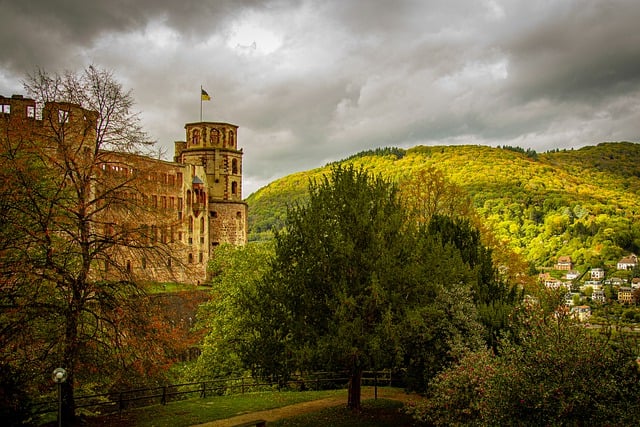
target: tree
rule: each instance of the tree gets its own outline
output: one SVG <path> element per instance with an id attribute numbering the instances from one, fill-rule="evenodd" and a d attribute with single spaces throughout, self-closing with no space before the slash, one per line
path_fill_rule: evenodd
<path id="1" fill-rule="evenodd" d="M 210 300 L 199 306 L 197 328 L 206 332 L 196 364 L 188 369 L 187 376 L 190 381 L 206 377 L 227 378 L 244 374 L 246 370 L 239 357 L 246 342 L 250 341 L 251 330 L 247 325 L 255 314 L 245 312 L 242 302 L 256 299 L 256 283 L 261 280 L 267 269 L 273 253 L 273 246 L 269 241 L 240 246 L 222 245 L 216 248 L 214 256 L 209 265 L 212 276 Z"/>
<path id="2" fill-rule="evenodd" d="M 0 204 L 5 219 L 1 230 L 3 241 L 0 256 L 3 292 L 0 316 L 3 333 L 2 365 L 39 379 L 38 383 L 44 384 L 54 367 L 61 366 L 68 370 L 68 379 L 63 385 L 63 416 L 66 421 L 75 416 L 74 390 L 78 384 L 94 380 L 103 367 L 122 369 L 140 357 L 155 357 L 152 353 L 138 346 L 130 347 L 137 328 L 148 324 L 144 319 L 142 290 L 127 260 L 145 258 L 150 265 L 158 265 L 170 256 L 169 247 L 155 240 L 144 223 L 149 222 L 169 224 L 169 220 L 146 204 L 142 195 L 144 171 L 131 172 L 118 153 L 136 153 L 153 146 L 141 129 L 138 116 L 131 111 L 133 100 L 130 92 L 125 92 L 110 72 L 90 67 L 80 74 L 51 75 L 41 70 L 28 77 L 24 87 L 43 109 L 20 123 L 3 121 L 0 139 L 2 153 L 0 169 L 5 186 Z M 125 173 L 114 174 L 104 172 L 113 165 Z"/>
<path id="3" fill-rule="evenodd" d="M 363 370 L 390 367 L 404 367 L 419 358 L 422 370 L 427 366 L 431 375 L 466 348 L 481 345 L 481 326 L 476 322 L 471 295 L 472 274 L 462 258 L 461 251 L 441 238 L 418 230 L 415 222 L 409 221 L 394 185 L 353 166 L 335 166 L 328 177 L 310 184 L 308 203 L 289 208 L 285 231 L 276 234 L 274 259 L 262 280 L 258 281 L 253 295 L 242 302 L 244 313 L 252 313 L 246 324 L 245 343 L 239 350 L 242 362 L 260 376 L 286 375 L 294 371 L 344 369 L 349 372 L 348 406 L 355 410 L 360 408 L 360 384 Z"/>
<path id="4" fill-rule="evenodd" d="M 469 218 L 476 217 L 472 200 L 463 188 L 449 181 L 441 170 L 431 166 L 425 169 L 421 169 L 400 183 L 400 188 L 403 204 L 416 219 L 419 223 L 427 223 L 435 215 L 454 217 L 464 217 Z"/>

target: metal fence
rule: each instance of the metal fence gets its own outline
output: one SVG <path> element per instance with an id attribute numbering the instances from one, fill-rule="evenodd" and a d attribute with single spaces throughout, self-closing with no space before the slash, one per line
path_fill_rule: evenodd
<path id="1" fill-rule="evenodd" d="M 213 396 L 236 394 L 242 394 L 253 391 L 280 390 L 297 390 L 301 391 L 316 390 L 338 389 L 347 387 L 349 376 L 345 373 L 320 372 L 312 374 L 297 376 L 283 380 L 262 381 L 257 379 L 241 377 L 206 380 L 195 382 L 125 390 L 121 391 L 87 395 L 78 395 L 74 397 L 76 408 L 93 408 L 94 412 L 105 414 L 124 411 L 129 409 L 160 404 L 165 405 L 169 402 L 191 398 L 203 398 Z M 377 398 L 377 386 L 393 386 L 397 381 L 389 370 L 383 371 L 364 371 L 362 379 L 362 385 L 374 386 Z M 57 400 L 45 400 L 34 404 L 34 414 L 40 415 L 57 411 Z"/>

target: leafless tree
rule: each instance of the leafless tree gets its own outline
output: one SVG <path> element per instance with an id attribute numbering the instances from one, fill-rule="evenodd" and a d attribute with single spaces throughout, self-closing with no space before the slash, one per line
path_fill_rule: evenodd
<path id="1" fill-rule="evenodd" d="M 131 92 L 125 91 L 110 72 L 91 66 L 80 73 L 50 74 L 41 69 L 27 77 L 23 87 L 42 109 L 37 126 L 27 119 L 24 123 L 3 123 L 0 128 L 2 188 L 0 206 L 4 221 L 0 229 L 0 277 L 2 289 L 0 323 L 3 339 L 2 364 L 25 372 L 25 366 L 51 370 L 60 365 L 68 370 L 68 378 L 63 387 L 63 415 L 66 420 L 75 417 L 74 389 L 81 383 L 97 377 L 95 369 L 126 369 L 139 357 L 162 357 L 138 346 L 154 344 L 132 338 L 131 328 L 150 328 L 147 315 L 141 307 L 143 288 L 130 260 L 143 260 L 150 267 L 164 268 L 172 253 L 171 245 L 156 238 L 158 229 L 172 226 L 172 220 L 145 201 L 145 187 L 154 186 L 143 163 L 131 166 L 130 157 L 153 150 L 153 144 L 142 129 L 139 115 L 131 110 L 134 104 Z M 155 346 L 152 351 L 163 351 Z"/>

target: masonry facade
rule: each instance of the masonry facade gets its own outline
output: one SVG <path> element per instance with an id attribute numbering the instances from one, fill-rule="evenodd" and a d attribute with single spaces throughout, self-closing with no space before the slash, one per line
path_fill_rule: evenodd
<path id="1" fill-rule="evenodd" d="M 204 283 L 207 279 L 207 264 L 217 246 L 223 244 L 244 245 L 247 240 L 247 205 L 242 199 L 242 149 L 238 148 L 237 136 L 238 126 L 220 122 L 194 122 L 185 125 L 185 141 L 175 141 L 175 154 L 172 162 L 135 154 L 116 152 L 103 152 L 97 174 L 106 177 L 121 177 L 132 184 L 124 197 L 135 199 L 149 214 L 134 216 L 140 227 L 147 230 L 151 240 L 167 247 L 166 259 L 153 261 L 126 251 L 120 260 L 127 270 L 146 280 L 159 281 L 177 281 L 187 283 Z M 15 95 L 9 98 L 0 96 L 0 134 L 9 138 L 17 133 L 36 139 L 56 130 L 47 128 L 53 123 L 66 123 L 67 138 L 72 140 L 76 131 L 78 141 L 89 141 L 93 135 L 87 136 L 87 124 L 95 123 L 97 113 L 83 109 L 76 105 L 67 103 L 48 103 L 40 107 L 34 100 Z M 110 221 L 104 221 L 104 227 L 118 227 L 118 220 L 125 221 L 123 216 L 114 215 Z M 106 263 L 101 273 L 107 280 L 110 276 Z"/>

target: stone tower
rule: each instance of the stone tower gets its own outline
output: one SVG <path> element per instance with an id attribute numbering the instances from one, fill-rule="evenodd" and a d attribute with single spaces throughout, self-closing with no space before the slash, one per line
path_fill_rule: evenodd
<path id="1" fill-rule="evenodd" d="M 242 150 L 237 148 L 237 126 L 229 123 L 209 122 L 198 122 L 185 124 L 186 141 L 176 141 L 174 161 L 185 166 L 185 219 L 189 232 L 199 237 L 198 241 L 193 243 L 199 246 L 197 262 L 206 262 L 211 257 L 213 248 L 222 243 L 241 245 L 247 242 L 247 205 L 242 200 Z"/>

